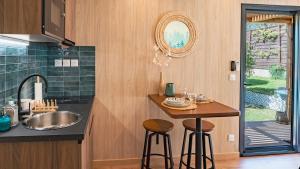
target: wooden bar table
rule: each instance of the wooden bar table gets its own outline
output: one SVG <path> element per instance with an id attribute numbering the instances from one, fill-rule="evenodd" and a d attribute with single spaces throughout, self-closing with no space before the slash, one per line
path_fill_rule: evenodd
<path id="1" fill-rule="evenodd" d="M 195 140 L 196 138 L 195 167 L 197 169 L 201 169 L 202 167 L 202 123 L 201 118 L 225 117 L 239 116 L 239 111 L 235 109 L 215 101 L 210 103 L 197 104 L 197 108 L 192 110 L 179 110 L 171 109 L 161 105 L 161 103 L 165 100 L 166 96 L 160 96 L 156 94 L 151 94 L 153 95 L 149 95 L 149 98 L 162 110 L 172 118 L 177 119 L 191 118 L 195 118 L 196 120 L 196 129 L 195 136 L 196 134 Z"/>

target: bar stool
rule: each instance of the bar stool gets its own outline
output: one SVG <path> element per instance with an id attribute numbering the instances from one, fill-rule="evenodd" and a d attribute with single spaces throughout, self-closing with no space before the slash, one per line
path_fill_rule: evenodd
<path id="1" fill-rule="evenodd" d="M 169 169 L 169 161 L 170 163 L 170 168 L 173 169 L 174 167 L 174 163 L 172 155 L 171 142 L 168 132 L 172 130 L 174 125 L 170 122 L 165 120 L 157 119 L 150 119 L 145 121 L 144 121 L 143 125 L 146 131 L 144 145 L 143 154 L 142 158 L 141 169 L 150 169 L 150 156 L 159 156 L 164 157 L 165 161 L 165 169 Z M 156 135 L 156 144 L 159 144 L 159 135 L 163 136 L 164 148 L 164 154 L 159 154 L 151 153 L 152 136 Z M 145 157 L 146 159 L 146 165 L 145 162 Z"/>
<path id="2" fill-rule="evenodd" d="M 195 135 L 196 125 L 196 121 L 193 119 L 188 119 L 183 121 L 183 125 L 185 129 L 183 141 L 181 156 L 180 160 L 179 169 L 181 169 L 183 164 L 184 165 L 188 168 L 187 169 L 193 168 L 191 166 L 191 155 L 196 153 L 192 153 L 193 137 Z M 210 132 L 215 128 L 214 124 L 208 121 L 202 120 L 202 144 L 203 156 L 202 154 L 203 162 L 203 168 L 206 169 L 207 169 L 207 165 L 206 160 L 208 160 L 210 161 L 212 165 L 210 169 L 215 169 L 215 164 L 213 151 L 213 147 L 211 137 L 212 136 L 208 133 Z M 189 136 L 188 153 L 185 153 L 185 143 L 186 139 L 187 131 L 191 131 L 193 132 L 189 134 Z M 206 144 L 205 137 L 207 137 L 209 142 L 210 156 L 209 158 L 206 154 Z M 186 164 L 183 160 L 184 155 L 185 156 L 187 156 L 187 161 Z"/>

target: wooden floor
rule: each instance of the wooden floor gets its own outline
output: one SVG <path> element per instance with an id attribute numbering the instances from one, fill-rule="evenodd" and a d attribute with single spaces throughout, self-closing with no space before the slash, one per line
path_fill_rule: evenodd
<path id="1" fill-rule="evenodd" d="M 290 155 L 276 155 L 270 156 L 248 157 L 242 157 L 238 160 L 217 161 L 217 169 L 298 169 L 300 165 L 300 154 L 292 154 Z M 110 165 L 105 167 L 95 166 L 94 169 L 140 169 L 140 168 L 139 164 L 127 164 L 119 165 L 113 164 L 115 165 Z M 163 169 L 163 164 L 159 165 L 152 166 L 152 169 Z M 176 164 L 175 169 L 178 169 L 178 164 Z"/>

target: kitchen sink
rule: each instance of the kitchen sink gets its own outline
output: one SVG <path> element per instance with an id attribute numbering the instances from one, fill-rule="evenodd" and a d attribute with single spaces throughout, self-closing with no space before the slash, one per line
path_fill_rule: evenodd
<path id="1" fill-rule="evenodd" d="M 50 112 L 34 115 L 26 119 L 25 119 L 23 123 L 27 128 L 37 130 L 43 130 L 58 129 L 68 127 L 74 125 L 80 121 L 81 119 L 81 115 L 79 114 L 68 111 L 58 111 L 56 112 Z"/>

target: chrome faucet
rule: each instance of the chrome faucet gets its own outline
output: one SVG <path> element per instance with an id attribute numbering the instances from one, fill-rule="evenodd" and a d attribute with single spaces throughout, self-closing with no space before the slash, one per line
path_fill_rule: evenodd
<path id="1" fill-rule="evenodd" d="M 48 84 L 48 83 L 45 77 L 39 74 L 33 74 L 29 76 L 22 81 L 19 86 L 17 96 L 17 100 L 18 112 L 19 120 L 23 119 L 22 118 L 20 111 L 21 113 L 21 94 L 20 96 L 22 88 L 25 82 L 32 77 L 38 77 L 42 78 L 45 83 L 45 91 L 47 94 Z"/>

